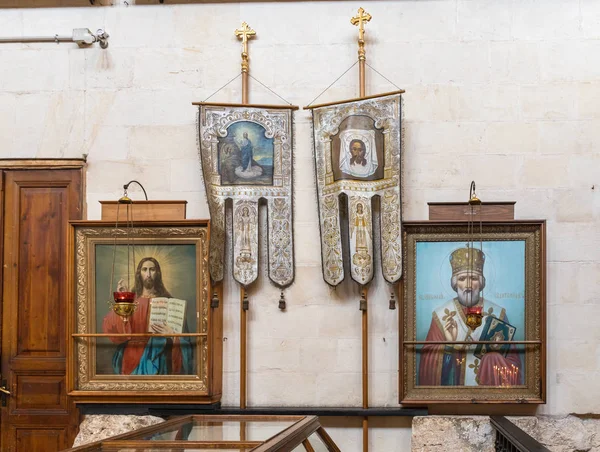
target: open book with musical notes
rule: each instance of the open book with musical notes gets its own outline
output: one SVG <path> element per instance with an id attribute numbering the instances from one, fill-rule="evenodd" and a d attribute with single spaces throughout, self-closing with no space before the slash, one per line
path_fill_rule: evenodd
<path id="1" fill-rule="evenodd" d="M 150 299 L 148 322 L 148 332 L 153 332 L 151 325 L 154 323 L 166 323 L 176 333 L 182 333 L 185 319 L 186 300 L 182 300 L 173 298 L 159 297 Z"/>

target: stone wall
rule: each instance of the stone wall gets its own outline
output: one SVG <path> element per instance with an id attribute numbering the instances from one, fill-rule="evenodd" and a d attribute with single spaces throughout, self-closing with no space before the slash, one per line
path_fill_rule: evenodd
<path id="1" fill-rule="evenodd" d="M 428 416 L 413 418 L 412 451 L 417 452 L 457 451 L 466 452 L 494 452 L 495 433 L 488 416 Z M 529 416 L 525 417 L 508 417 L 509 420 L 553 452 L 595 452 L 600 451 L 600 421 L 596 419 L 583 419 L 573 416 Z"/>
<path id="2" fill-rule="evenodd" d="M 112 437 L 156 424 L 164 421 L 162 418 L 154 416 L 116 415 L 85 415 L 80 425 L 78 434 L 74 442 L 73 447 L 78 446 Z"/>
<path id="3" fill-rule="evenodd" d="M 365 6 L 374 17 L 367 29 L 367 62 L 405 91 L 404 102 L 403 214 L 408 221 L 427 218 L 427 201 L 465 201 L 470 181 L 475 179 L 483 201 L 516 200 L 516 218 L 548 218 L 548 404 L 539 408 L 540 414 L 597 413 L 600 400 L 596 390 L 600 369 L 600 332 L 589 323 L 600 316 L 600 154 L 600 2 L 589 0 L 442 0 L 370 1 Z M 0 9 L 1 36 L 69 34 L 74 27 L 106 28 L 111 35 L 109 49 L 79 49 L 73 44 L 0 44 L 0 157 L 87 157 L 87 218 L 100 218 L 99 200 L 116 200 L 124 183 L 134 178 L 142 182 L 152 199 L 187 199 L 189 218 L 206 218 L 208 214 L 196 145 L 196 110 L 190 102 L 204 100 L 238 73 L 240 47 L 232 32 L 244 20 L 257 30 L 258 38 L 250 44 L 252 75 L 292 103 L 304 106 L 356 61 L 356 29 L 349 24 L 358 2 L 258 2 L 67 8 Z M 358 286 L 348 281 L 333 291 L 322 281 L 309 112 L 301 110 L 295 114 L 295 198 L 296 282 L 286 293 L 288 312 L 277 310 L 279 292 L 263 278 L 250 288 L 248 406 L 297 405 L 361 406 L 361 322 Z M 389 288 L 378 271 L 370 289 L 370 405 L 397 406 L 398 312 L 388 310 Z M 224 405 L 239 404 L 239 290 L 230 277 L 226 282 L 224 313 Z M 375 451 L 392 444 L 408 445 L 410 429 L 405 419 L 375 420 L 370 442 Z M 354 419 L 333 419 L 329 431 L 344 451 L 360 450 L 361 424 Z M 355 97 L 358 93 L 356 69 L 343 76 L 318 102 Z M 396 87 L 368 68 L 368 93 L 391 91 Z M 230 103 L 242 99 L 237 80 L 210 99 Z M 278 99 L 251 79 L 251 102 L 280 103 Z"/>

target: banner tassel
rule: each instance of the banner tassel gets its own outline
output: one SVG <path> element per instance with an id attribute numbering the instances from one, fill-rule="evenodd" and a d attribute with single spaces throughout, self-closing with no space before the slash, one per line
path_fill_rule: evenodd
<path id="1" fill-rule="evenodd" d="M 389 301 L 389 309 L 391 310 L 395 310 L 396 308 L 396 301 L 394 296 L 394 292 L 392 290 L 391 295 Z"/>
<path id="2" fill-rule="evenodd" d="M 283 290 L 282 289 L 280 296 L 278 308 L 283 311 L 286 309 L 286 301 L 285 299 Z"/>

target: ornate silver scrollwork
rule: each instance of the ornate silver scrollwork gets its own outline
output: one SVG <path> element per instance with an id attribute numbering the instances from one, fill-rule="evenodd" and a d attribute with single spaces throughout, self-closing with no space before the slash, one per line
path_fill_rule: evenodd
<path id="1" fill-rule="evenodd" d="M 351 278 L 363 286 L 372 279 L 374 266 L 372 213 L 371 200 L 377 194 L 381 200 L 381 265 L 384 278 L 391 283 L 398 282 L 402 273 L 401 210 L 401 94 L 393 94 L 376 98 L 319 107 L 312 109 L 315 158 L 321 234 L 323 275 L 326 282 L 333 286 L 338 285 L 344 278 L 339 196 L 343 193 L 348 196 L 349 246 Z"/>
<path id="2" fill-rule="evenodd" d="M 233 199 L 233 277 L 245 287 L 258 278 L 258 203 L 261 198 L 267 201 L 268 223 L 269 278 L 279 287 L 285 287 L 293 282 L 294 274 L 292 203 L 292 110 L 287 108 L 262 108 L 200 104 L 198 134 L 203 176 L 211 217 L 211 240 L 210 271 L 213 281 L 222 281 L 225 246 L 225 200 Z"/>

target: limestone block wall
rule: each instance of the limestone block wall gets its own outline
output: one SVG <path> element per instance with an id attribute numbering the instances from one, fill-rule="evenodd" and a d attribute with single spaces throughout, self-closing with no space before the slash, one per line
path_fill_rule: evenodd
<path id="1" fill-rule="evenodd" d="M 86 415 L 79 426 L 79 431 L 72 447 L 74 447 L 109 438 L 163 422 L 162 418 L 154 416 L 116 415 Z"/>
<path id="2" fill-rule="evenodd" d="M 373 16 L 366 33 L 368 63 L 407 92 L 404 97 L 403 215 L 408 221 L 427 218 L 427 201 L 463 201 L 474 178 L 483 200 L 516 200 L 516 217 L 548 219 L 548 404 L 539 408 L 539 414 L 598 413 L 596 382 L 600 374 L 600 336 L 595 325 L 600 315 L 600 153 L 600 2 L 589 0 L 445 0 L 409 1 L 371 1 L 363 5 Z M 152 199 L 187 199 L 189 219 L 208 217 L 196 142 L 196 110 L 190 102 L 204 100 L 238 73 L 240 48 L 232 32 L 244 20 L 257 30 L 259 38 L 251 43 L 251 74 L 293 104 L 304 106 L 356 61 L 356 30 L 348 22 L 360 4 L 349 2 L 258 2 L 131 6 L 62 8 L 0 9 L 0 36 L 69 34 L 74 27 L 106 28 L 111 36 L 109 49 L 79 49 L 73 44 L 0 44 L 0 157 L 80 157 L 86 153 L 88 219 L 100 218 L 99 200 L 117 199 L 124 183 L 134 178 L 142 182 Z M 358 309 L 359 287 L 348 281 L 333 291 L 322 281 L 309 113 L 301 110 L 295 114 L 295 198 L 296 282 L 286 293 L 287 313 L 277 310 L 279 292 L 263 278 L 250 289 L 248 405 L 361 405 L 361 321 Z M 378 271 L 370 290 L 370 405 L 397 406 L 398 312 L 388 310 L 389 288 Z M 237 288 L 230 277 L 225 284 L 224 405 L 239 403 L 239 316 Z M 370 439 L 373 450 L 399 450 L 410 443 L 410 421 L 405 419 L 373 419 Z M 327 419 L 323 421 L 344 451 L 360 450 L 362 436 L 359 419 Z M 324 102 L 357 96 L 357 71 L 351 71 L 318 100 Z M 394 86 L 368 68 L 368 93 L 391 91 Z M 276 103 L 281 101 L 251 79 L 251 102 Z M 234 103 L 242 98 L 237 80 L 210 100 Z"/>
<path id="3" fill-rule="evenodd" d="M 413 418 L 412 452 L 443 452 L 453 450 L 467 452 L 494 452 L 495 432 L 488 416 L 428 416 Z M 507 417 L 510 421 L 523 430 L 536 440 L 553 452 L 600 451 L 599 423 L 597 419 L 584 419 L 574 416 L 551 416 L 543 415 L 535 417 Z"/>

